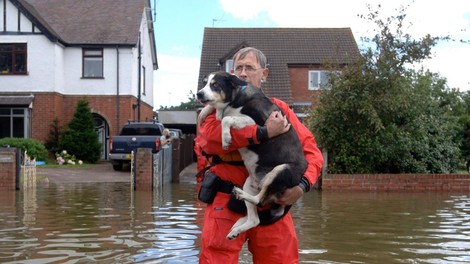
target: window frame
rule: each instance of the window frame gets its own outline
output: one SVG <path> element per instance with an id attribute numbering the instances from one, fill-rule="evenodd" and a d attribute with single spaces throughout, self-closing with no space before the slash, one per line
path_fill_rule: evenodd
<path id="1" fill-rule="evenodd" d="M 141 92 L 142 90 L 142 95 L 146 95 L 146 67 L 142 65 L 142 74 L 141 79 L 142 77 L 141 84 L 142 88 Z"/>
<path id="2" fill-rule="evenodd" d="M 6 126 L 8 135 L 2 135 L 3 132 L 0 132 L 0 138 L 4 136 L 8 137 L 12 137 L 29 138 L 31 133 L 30 128 L 30 110 L 26 107 L 0 107 L 1 110 L 0 115 L 0 120 L 8 121 L 8 126 Z M 5 128 L 4 126 L 1 127 Z M 20 121 L 20 123 L 17 122 Z"/>
<path id="3" fill-rule="evenodd" d="M 82 48 L 82 78 L 87 79 L 100 79 L 104 78 L 104 49 L 102 48 Z M 100 63 L 101 71 L 101 75 L 95 76 L 93 74 L 93 76 L 87 73 L 86 72 L 87 59 L 101 59 L 101 65 Z M 98 50 L 99 54 L 87 54 L 87 52 L 97 52 Z"/>
<path id="4" fill-rule="evenodd" d="M 0 45 L 5 47 L 12 46 L 11 51 L 0 51 L 0 59 L 3 55 L 7 57 L 9 56 L 4 54 L 10 54 L 11 65 L 5 64 L 6 68 L 3 68 L 2 61 L 0 61 L 0 75 L 28 75 L 28 57 L 27 55 L 28 47 L 27 43 L 0 43 Z M 21 56 L 24 56 L 23 63 L 23 70 L 19 71 L 14 65 L 18 65 L 17 61 L 18 61 Z M 18 50 L 18 47 L 21 47 L 21 50 Z"/>
<path id="5" fill-rule="evenodd" d="M 233 69 L 234 63 L 233 59 L 229 59 L 225 61 L 225 71 L 229 73 L 233 73 L 231 72 L 235 69 Z"/>
<path id="6" fill-rule="evenodd" d="M 339 71 L 333 71 L 313 70 L 309 70 L 308 73 L 308 90 L 319 90 L 323 88 L 330 88 L 328 87 L 329 75 L 332 74 L 341 74 L 341 72 Z M 312 79 L 314 79 L 312 75 L 316 75 L 315 80 Z"/>

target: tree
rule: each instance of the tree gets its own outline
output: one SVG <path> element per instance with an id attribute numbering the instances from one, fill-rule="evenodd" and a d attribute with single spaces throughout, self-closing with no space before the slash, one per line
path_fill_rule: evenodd
<path id="1" fill-rule="evenodd" d="M 377 34 L 371 39 L 363 39 L 370 45 L 362 52 L 362 58 L 355 63 L 346 67 L 339 76 L 330 75 L 330 90 L 323 90 L 317 106 L 313 111 L 309 123 L 316 136 L 321 147 L 328 150 L 329 171 L 335 173 L 441 173 L 454 171 L 459 163 L 459 145 L 454 140 L 459 131 L 456 118 L 450 113 L 450 104 L 456 101 L 455 91 L 447 89 L 446 80 L 424 69 L 415 70 L 412 66 L 430 57 L 432 47 L 439 41 L 449 37 L 432 37 L 428 35 L 416 40 L 402 31 L 406 16 L 404 7 L 400 9 L 397 16 L 393 16 L 383 20 L 379 18 L 379 11 L 373 11 L 369 5 L 369 16 L 362 16 L 377 25 Z"/>
<path id="2" fill-rule="evenodd" d="M 160 109 L 158 110 L 196 110 L 198 106 L 199 105 L 193 92 L 191 90 L 188 95 L 188 101 L 186 102 L 180 102 L 182 103 L 178 106 L 169 106 L 171 107 L 165 106 L 160 106 Z"/>
<path id="3" fill-rule="evenodd" d="M 460 106 L 461 107 L 456 107 L 457 111 L 458 111 L 456 115 L 459 117 L 459 123 L 461 127 L 462 143 L 461 147 L 461 151 L 464 158 L 465 157 L 470 156 L 470 91 L 465 92 L 467 93 L 463 93 L 462 98 L 462 102 Z"/>
<path id="4" fill-rule="evenodd" d="M 83 99 L 79 100 L 73 117 L 66 130 L 63 134 L 60 143 L 61 150 L 65 150 L 69 153 L 75 155 L 76 158 L 85 162 L 92 163 L 96 163 L 100 156 L 101 145 L 98 139 L 98 135 L 95 131 L 93 117 L 87 100 Z"/>
<path id="5" fill-rule="evenodd" d="M 53 154 L 59 151 L 59 145 L 61 133 L 62 128 L 61 130 L 59 119 L 55 117 L 52 124 L 50 126 L 50 130 L 48 136 L 48 138 L 45 143 L 45 146 L 48 151 Z"/>

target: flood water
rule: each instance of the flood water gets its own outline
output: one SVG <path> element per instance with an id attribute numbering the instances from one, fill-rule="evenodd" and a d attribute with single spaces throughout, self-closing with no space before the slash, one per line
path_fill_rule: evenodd
<path id="1" fill-rule="evenodd" d="M 91 184 L 38 185 L 35 190 L 11 192 L 0 192 L 0 263 L 197 263 L 204 205 L 195 200 L 196 185 L 187 183 L 167 185 L 163 191 L 153 194 L 149 192 L 131 192 L 128 183 L 95 183 Z M 313 191 L 306 194 L 291 210 L 298 231 L 300 263 L 470 263 L 470 193 L 350 193 Z M 240 255 L 240 263 L 250 263 L 250 254 L 245 248 Z"/>

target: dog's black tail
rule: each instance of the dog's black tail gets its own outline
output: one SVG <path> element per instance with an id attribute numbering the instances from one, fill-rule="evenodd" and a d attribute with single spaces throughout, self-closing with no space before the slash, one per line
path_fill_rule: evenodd
<path id="1" fill-rule="evenodd" d="M 258 213 L 260 221 L 260 225 L 269 225 L 275 223 L 287 214 L 291 207 L 291 205 L 286 206 L 285 205 L 283 214 L 279 215 L 275 215 L 274 212 L 277 212 L 277 210 L 280 206 L 280 205 L 273 203 L 270 209 L 259 211 Z"/>
<path id="2" fill-rule="evenodd" d="M 274 223 L 279 220 L 286 215 L 291 207 L 291 205 L 285 206 L 283 214 L 276 214 L 281 206 L 275 203 L 272 203 L 270 208 L 265 210 L 258 211 L 258 216 L 260 220 L 260 225 L 269 225 Z M 236 198 L 234 194 L 232 194 L 228 203 L 228 207 L 230 210 L 243 215 L 246 215 L 247 213 L 245 202 Z"/>

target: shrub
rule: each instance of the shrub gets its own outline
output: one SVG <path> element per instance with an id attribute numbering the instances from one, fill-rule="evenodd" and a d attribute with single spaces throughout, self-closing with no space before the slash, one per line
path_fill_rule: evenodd
<path id="1" fill-rule="evenodd" d="M 99 160 L 100 156 L 101 145 L 98 139 L 98 135 L 95 130 L 93 117 L 87 100 L 81 99 L 78 103 L 72 120 L 63 134 L 59 144 L 61 149 L 74 154 L 76 158 L 88 163 L 95 163 Z"/>
<path id="2" fill-rule="evenodd" d="M 3 138 L 1 139 L 0 140 L 0 146 L 4 146 L 8 145 L 10 147 L 14 147 L 20 149 L 21 149 L 22 153 L 26 151 L 31 158 L 36 158 L 36 160 L 45 160 L 47 156 L 47 151 L 44 145 L 39 141 L 34 139 L 28 138 Z"/>
<path id="3" fill-rule="evenodd" d="M 51 153 L 55 153 L 59 151 L 60 150 L 59 145 L 60 137 L 62 132 L 62 128 L 61 128 L 59 123 L 59 119 L 56 117 L 53 121 L 53 122 L 50 126 L 50 130 L 48 135 L 48 139 L 46 140 L 45 145 L 46 149 L 50 151 Z"/>

